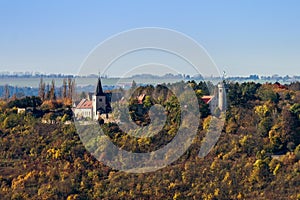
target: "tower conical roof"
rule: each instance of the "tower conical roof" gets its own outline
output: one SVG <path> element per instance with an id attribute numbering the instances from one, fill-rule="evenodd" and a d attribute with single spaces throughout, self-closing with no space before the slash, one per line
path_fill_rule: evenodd
<path id="1" fill-rule="evenodd" d="M 95 94 L 97 96 L 105 95 L 104 94 L 102 87 L 101 80 L 99 76 L 97 85 L 96 89 Z"/>

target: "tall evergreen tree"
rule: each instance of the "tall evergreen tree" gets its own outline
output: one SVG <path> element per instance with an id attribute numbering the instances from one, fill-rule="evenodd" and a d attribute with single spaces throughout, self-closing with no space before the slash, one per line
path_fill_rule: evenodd
<path id="1" fill-rule="evenodd" d="M 6 84 L 4 87 L 4 99 L 7 100 L 9 99 L 10 95 L 9 86 Z"/>
<path id="2" fill-rule="evenodd" d="M 38 94 L 42 101 L 45 99 L 45 82 L 44 84 L 43 78 L 40 79 L 39 88 L 39 93 Z"/>
<path id="3" fill-rule="evenodd" d="M 63 79 L 63 84 L 62 93 L 62 97 L 65 98 L 67 97 L 67 83 L 66 79 Z"/>
<path id="4" fill-rule="evenodd" d="M 54 78 L 51 83 L 50 94 L 50 100 L 55 100 L 56 98 L 55 87 L 55 83 Z"/>

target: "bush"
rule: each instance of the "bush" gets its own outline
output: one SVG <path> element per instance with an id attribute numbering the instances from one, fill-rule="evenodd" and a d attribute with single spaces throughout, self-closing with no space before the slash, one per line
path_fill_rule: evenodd
<path id="1" fill-rule="evenodd" d="M 5 119 L 3 124 L 4 128 L 9 129 L 14 127 L 18 125 L 19 123 L 19 119 L 18 115 L 14 114 L 11 114 Z"/>
<path id="2" fill-rule="evenodd" d="M 294 152 L 297 160 L 300 160 L 300 144 L 295 148 Z"/>

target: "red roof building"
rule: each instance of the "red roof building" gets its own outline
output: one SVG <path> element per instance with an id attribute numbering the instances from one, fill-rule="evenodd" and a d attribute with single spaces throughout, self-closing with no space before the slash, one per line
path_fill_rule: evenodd
<path id="1" fill-rule="evenodd" d="M 78 109 L 88 109 L 94 107 L 92 105 L 92 101 L 90 101 L 86 99 L 82 99 L 78 105 L 75 107 Z"/>
<path id="2" fill-rule="evenodd" d="M 202 99 L 206 104 L 209 104 L 212 100 L 214 97 L 215 96 L 203 96 Z"/>
<path id="3" fill-rule="evenodd" d="M 82 99 L 78 104 L 74 110 L 74 113 L 76 118 L 91 118 L 92 120 L 93 110 L 93 106 L 92 101 L 86 99 Z"/>
<path id="4" fill-rule="evenodd" d="M 145 97 L 145 94 L 142 94 L 137 97 L 138 103 L 139 104 L 143 104 L 143 101 Z"/>

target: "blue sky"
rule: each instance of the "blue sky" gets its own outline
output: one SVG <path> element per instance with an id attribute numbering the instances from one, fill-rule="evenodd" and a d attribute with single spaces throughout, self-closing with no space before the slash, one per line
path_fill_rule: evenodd
<path id="1" fill-rule="evenodd" d="M 225 70 L 228 75 L 247 75 L 251 74 L 268 75 L 276 74 L 283 75 L 300 75 L 300 1 L 261 1 L 257 0 L 245 1 L 162 1 L 155 0 L 149 1 L 84 1 L 68 0 L 39 1 L 30 0 L 26 1 L 2 0 L 0 4 L 0 71 L 23 71 L 51 73 L 61 73 L 76 74 L 81 64 L 90 51 L 98 44 L 110 36 L 129 29 L 144 27 L 160 27 L 173 29 L 186 34 L 194 39 L 206 49 L 221 71 Z"/>

